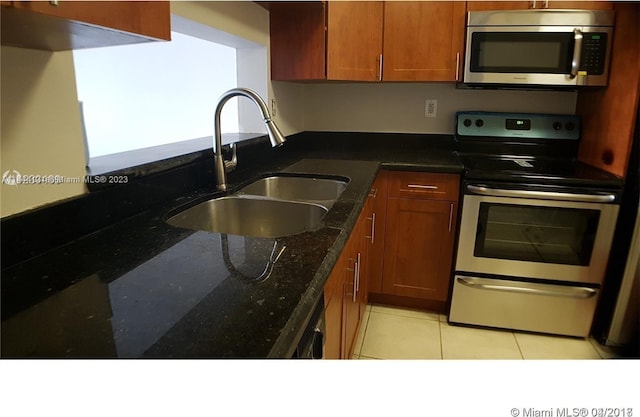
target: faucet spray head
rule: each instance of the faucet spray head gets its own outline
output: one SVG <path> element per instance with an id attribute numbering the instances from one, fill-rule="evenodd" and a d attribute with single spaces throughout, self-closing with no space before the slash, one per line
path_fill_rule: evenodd
<path id="1" fill-rule="evenodd" d="M 269 118 L 265 120 L 265 123 L 270 141 L 272 147 L 277 147 L 282 145 L 286 140 L 285 136 L 281 132 L 275 123 Z"/>

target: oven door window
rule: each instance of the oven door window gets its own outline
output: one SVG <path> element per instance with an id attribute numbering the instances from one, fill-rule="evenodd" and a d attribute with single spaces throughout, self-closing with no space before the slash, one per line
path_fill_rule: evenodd
<path id="1" fill-rule="evenodd" d="M 480 257 L 561 264 L 588 266 L 590 262 L 600 214 L 598 210 L 544 207 L 490 203 L 481 203 L 477 229 L 474 256 Z"/>
<path id="2" fill-rule="evenodd" d="M 472 34 L 470 71 L 485 73 L 527 73 L 550 74 L 566 74 L 570 73 L 573 50 L 575 43 L 573 33 L 561 32 L 557 33 L 545 32 L 533 32 L 529 33 L 515 32 L 476 32 Z"/>

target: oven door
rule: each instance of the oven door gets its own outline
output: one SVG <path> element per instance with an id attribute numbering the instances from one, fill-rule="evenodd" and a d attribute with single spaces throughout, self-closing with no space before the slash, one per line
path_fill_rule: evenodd
<path id="1" fill-rule="evenodd" d="M 473 84 L 512 84 L 570 86 L 606 86 L 608 78 L 608 58 L 607 49 L 611 36 L 611 28 L 590 28 L 562 26 L 502 27 L 469 27 L 467 31 L 467 47 L 465 61 L 464 83 Z"/>
<path id="2" fill-rule="evenodd" d="M 493 189 L 467 185 L 467 192 L 474 190 L 487 194 L 497 194 L 502 196 L 464 194 L 456 267 L 456 271 L 505 276 L 600 284 L 604 277 L 619 208 L 618 204 L 577 201 L 559 201 L 558 198 L 595 199 L 615 199 L 615 196 L 582 195 Z M 521 198 L 529 194 L 539 198 Z M 512 194 L 520 197 L 508 197 Z"/>

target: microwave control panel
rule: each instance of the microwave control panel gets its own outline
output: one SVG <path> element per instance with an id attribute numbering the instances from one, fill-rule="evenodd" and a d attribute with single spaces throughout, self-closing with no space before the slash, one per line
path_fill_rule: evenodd
<path id="1" fill-rule="evenodd" d="M 586 71 L 588 75 L 602 75 L 604 72 L 604 68 L 608 34 L 604 32 L 588 32 L 583 34 L 581 57 L 579 71 Z"/>

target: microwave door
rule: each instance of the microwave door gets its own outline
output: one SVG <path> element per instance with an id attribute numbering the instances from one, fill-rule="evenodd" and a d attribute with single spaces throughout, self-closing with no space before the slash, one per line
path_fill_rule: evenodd
<path id="1" fill-rule="evenodd" d="M 516 32 L 512 27 L 501 30 L 497 28 L 474 28 L 469 33 L 470 46 L 467 50 L 467 59 L 465 69 L 465 82 L 472 83 L 551 85 L 575 86 L 583 83 L 580 74 L 583 33 L 581 28 L 555 28 L 555 32 L 534 31 L 526 32 L 519 28 Z"/>

